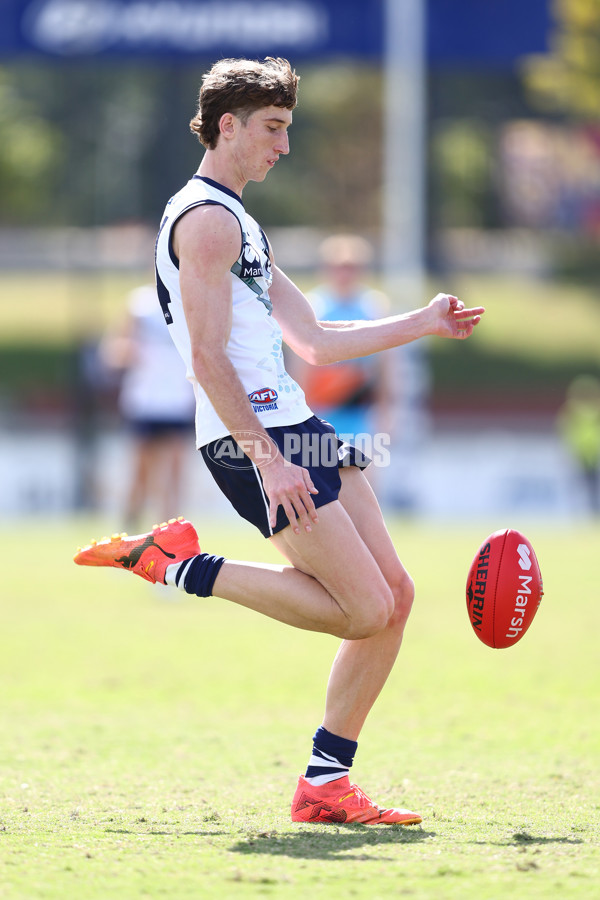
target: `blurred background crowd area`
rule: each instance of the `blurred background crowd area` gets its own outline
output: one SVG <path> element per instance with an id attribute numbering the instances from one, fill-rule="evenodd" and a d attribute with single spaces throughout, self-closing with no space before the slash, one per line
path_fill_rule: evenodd
<path id="1" fill-rule="evenodd" d="M 398 352 L 394 361 L 397 385 L 391 464 L 377 476 L 383 503 L 394 509 L 441 516 L 534 514 L 572 518 L 597 514 L 600 437 L 600 1 L 592 0 L 254 0 L 2 0 L 0 24 L 0 515 L 118 510 L 130 476 L 129 445 L 118 405 L 120 377 L 104 365 L 98 347 L 124 314 L 131 291 L 152 281 L 153 241 L 165 202 L 195 172 L 201 149 L 188 130 L 202 73 L 220 56 L 287 56 L 302 77 L 291 134 L 291 152 L 262 183 L 244 190 L 245 206 L 267 231 L 278 263 L 308 292 L 321 280 L 318 251 L 323 238 L 341 231 L 365 237 L 373 251 L 369 284 L 387 295 L 392 312 L 415 308 L 442 289 L 489 310 L 473 339 L 461 345 L 434 340 Z M 188 509 L 220 507 L 189 439 Z"/>

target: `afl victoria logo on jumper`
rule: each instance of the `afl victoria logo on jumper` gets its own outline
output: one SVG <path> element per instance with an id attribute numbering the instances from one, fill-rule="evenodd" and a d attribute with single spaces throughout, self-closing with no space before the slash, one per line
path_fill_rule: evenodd
<path id="1" fill-rule="evenodd" d="M 253 406 L 254 412 L 273 410 L 277 410 L 278 408 L 277 403 L 278 395 L 277 391 L 272 388 L 264 387 L 251 392 L 248 396 Z"/>

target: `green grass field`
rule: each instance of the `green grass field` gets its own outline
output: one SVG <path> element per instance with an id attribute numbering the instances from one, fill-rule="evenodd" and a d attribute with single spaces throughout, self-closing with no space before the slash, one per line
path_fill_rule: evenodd
<path id="1" fill-rule="evenodd" d="M 471 557 L 496 522 L 455 529 L 401 521 L 392 523 L 396 543 L 417 584 L 418 597 L 399 662 L 364 731 L 354 771 L 356 780 L 378 800 L 419 808 L 425 819 L 420 827 L 302 826 L 289 822 L 289 803 L 322 711 L 324 684 L 338 642 L 330 637 L 295 631 L 217 599 L 201 600 L 161 591 L 124 572 L 80 569 L 70 562 L 76 546 L 97 533 L 98 522 L 32 522 L 1 528 L 3 560 L 0 738 L 0 897 L 4 900 L 133 900 L 137 898 L 380 898 L 401 897 L 481 900 L 600 897 L 600 767 L 598 527 L 581 526 L 568 531 L 537 523 L 517 523 L 535 543 L 547 592 L 532 627 L 518 647 L 498 652 L 482 646 L 471 632 L 464 604 L 464 582 Z M 249 530 L 238 531 L 234 519 L 223 524 L 196 522 L 216 550 L 237 558 L 275 559 L 269 547 Z"/>
<path id="2" fill-rule="evenodd" d="M 596 336 L 600 327 L 600 307 L 596 287 L 556 281 L 540 281 L 516 275 L 473 275 L 456 273 L 442 282 L 428 284 L 425 298 L 407 298 L 408 306 L 417 306 L 441 290 L 454 291 L 469 305 L 485 305 L 488 313 L 477 335 L 489 351 L 510 349 L 515 354 L 524 353 L 536 359 L 551 357 L 554 361 L 577 356 L 583 359 L 598 359 Z M 0 272 L 0 310 L 3 325 L 0 344 L 30 340 L 37 344 L 50 345 L 70 343 L 77 337 L 99 336 L 109 324 L 117 322 L 123 314 L 128 292 L 153 277 L 151 272 L 105 272 L 80 273 L 56 271 L 32 273 L 16 272 Z M 304 291 L 314 287 L 316 277 L 302 274 L 298 282 Z"/>
<path id="3" fill-rule="evenodd" d="M 454 273 L 446 279 L 428 283 L 424 298 L 405 298 L 408 305 L 417 306 L 442 289 L 456 292 L 467 305 L 485 305 L 487 312 L 473 339 L 458 348 L 455 342 L 433 340 L 427 343 L 433 402 L 439 407 L 452 406 L 457 395 L 476 409 L 487 403 L 533 404 L 556 412 L 572 379 L 583 372 L 600 377 L 600 357 L 597 338 L 600 328 L 600 304 L 595 286 L 557 281 L 542 281 L 511 274 L 477 275 Z M 84 272 L 0 272 L 0 404 L 10 409 L 37 410 L 47 404 L 56 408 L 75 402 L 72 393 L 76 375 L 76 348 L 101 336 L 122 317 L 129 291 L 149 277 L 148 273 L 103 271 Z M 301 274 L 298 282 L 305 291 L 314 287 L 316 275 Z"/>

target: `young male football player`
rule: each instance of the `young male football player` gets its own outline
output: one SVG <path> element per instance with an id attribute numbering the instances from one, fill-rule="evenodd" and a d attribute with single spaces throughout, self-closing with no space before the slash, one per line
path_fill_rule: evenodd
<path id="1" fill-rule="evenodd" d="M 279 566 L 236 561 L 201 552 L 192 524 L 174 519 L 140 536 L 117 535 L 79 550 L 74 560 L 81 565 L 124 567 L 150 581 L 175 585 L 189 593 L 224 598 L 295 627 L 336 635 L 343 639 L 329 675 L 323 721 L 315 734 L 306 772 L 300 777 L 292 803 L 293 821 L 419 824 L 421 816 L 406 809 L 380 807 L 348 779 L 362 726 L 396 659 L 413 599 L 413 582 L 396 554 L 375 497 L 362 471 L 369 461 L 354 448 L 337 440 L 330 425 L 314 417 L 299 387 L 284 370 L 282 340 L 305 360 L 318 365 L 371 354 L 430 335 L 466 339 L 479 321 L 484 308 L 467 309 L 453 296 L 440 294 L 423 309 L 374 321 L 318 322 L 307 299 L 275 264 L 265 233 L 244 209 L 241 196 L 247 182 L 263 180 L 282 155 L 287 155 L 298 78 L 286 60 L 269 58 L 263 61 L 221 60 L 204 76 L 197 113 L 190 125 L 206 149 L 197 173 L 167 204 L 156 245 L 157 288 L 167 324 L 187 367 L 197 400 L 197 444 L 211 473 L 236 510 L 269 538 L 290 564 Z"/>

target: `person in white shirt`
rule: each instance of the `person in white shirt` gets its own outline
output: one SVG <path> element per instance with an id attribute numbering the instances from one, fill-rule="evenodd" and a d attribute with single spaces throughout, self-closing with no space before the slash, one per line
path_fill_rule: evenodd
<path id="1" fill-rule="evenodd" d="M 144 514 L 160 521 L 169 517 L 180 508 L 184 488 L 185 460 L 190 434 L 193 430 L 195 403 L 193 388 L 186 377 L 184 364 L 171 339 L 158 298 L 155 284 L 137 287 L 127 298 L 126 314 L 100 344 L 101 361 L 120 376 L 118 407 L 132 446 L 131 470 L 124 499 L 124 519 L 130 531 L 138 527 Z"/>

